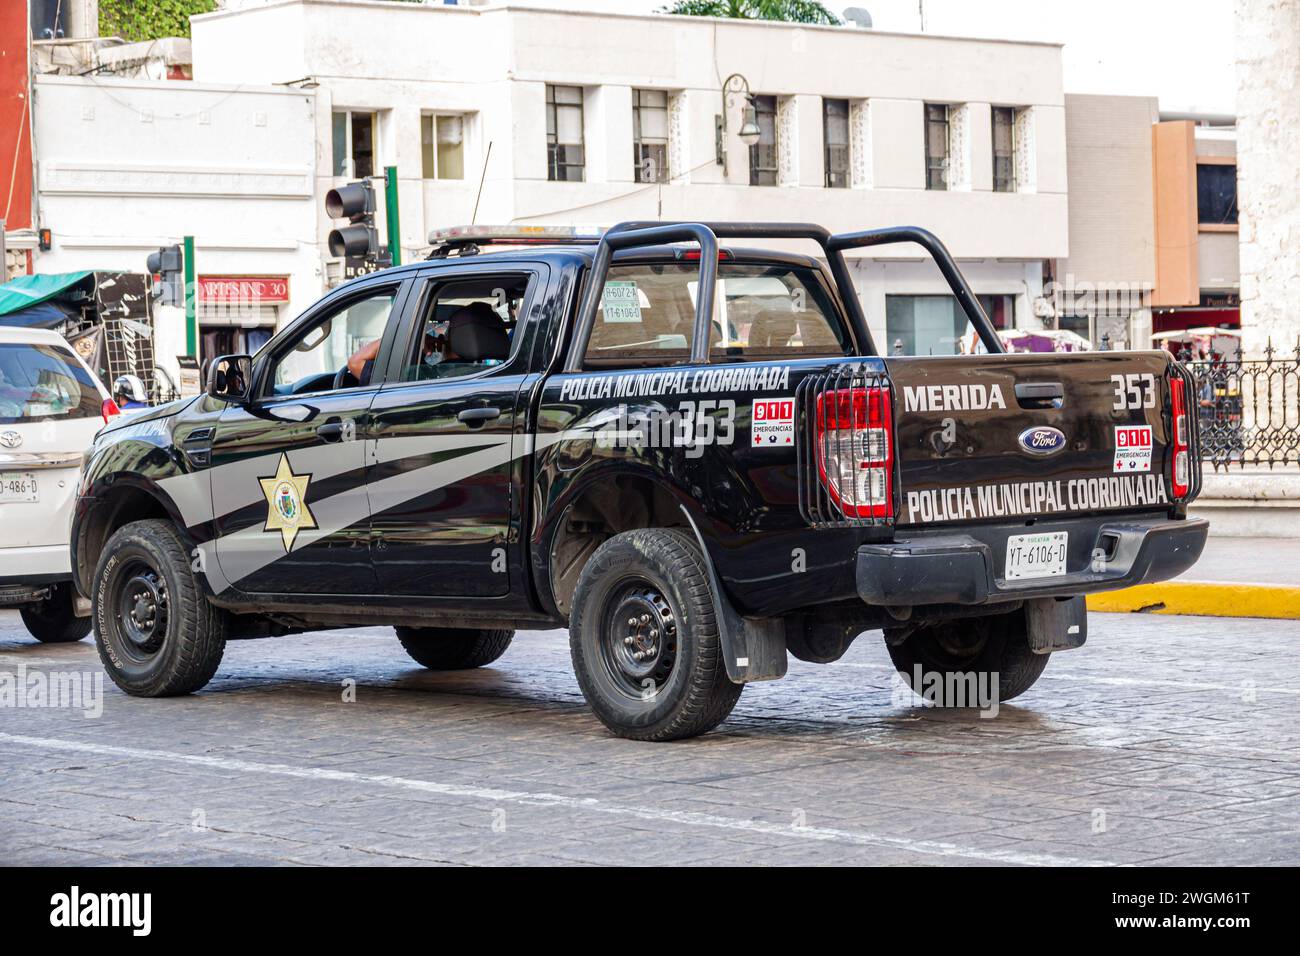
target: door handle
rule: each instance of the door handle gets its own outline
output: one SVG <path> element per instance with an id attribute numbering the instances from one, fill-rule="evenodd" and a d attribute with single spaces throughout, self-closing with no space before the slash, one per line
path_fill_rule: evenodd
<path id="1" fill-rule="evenodd" d="M 326 442 L 337 442 L 343 439 L 347 433 L 352 432 L 356 426 L 350 421 L 346 421 L 336 418 L 332 418 L 318 427 L 315 431 L 319 437 Z"/>
<path id="2" fill-rule="evenodd" d="M 1023 408 L 1061 408 L 1064 398 L 1064 390 L 1062 384 L 1058 382 L 1039 382 L 1037 383 L 1016 383 L 1015 388 L 1015 393 L 1019 405 Z"/>
<path id="3" fill-rule="evenodd" d="M 499 418 L 502 411 L 496 407 L 479 407 L 475 408 L 465 409 L 458 413 L 457 417 L 459 421 L 466 424 L 472 428 L 481 427 L 485 422 Z"/>

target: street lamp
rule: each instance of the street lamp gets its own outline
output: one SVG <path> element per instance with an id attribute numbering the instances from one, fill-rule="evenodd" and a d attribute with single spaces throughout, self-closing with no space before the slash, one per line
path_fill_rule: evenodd
<path id="1" fill-rule="evenodd" d="M 726 80 L 721 87 L 722 110 L 715 118 L 716 163 L 723 167 L 724 179 L 727 174 L 727 160 L 726 137 L 728 126 L 728 108 L 732 96 L 743 92 L 745 102 L 739 136 L 745 146 L 753 146 L 761 139 L 761 132 L 757 120 L 757 113 L 747 79 L 739 73 L 732 73 Z"/>

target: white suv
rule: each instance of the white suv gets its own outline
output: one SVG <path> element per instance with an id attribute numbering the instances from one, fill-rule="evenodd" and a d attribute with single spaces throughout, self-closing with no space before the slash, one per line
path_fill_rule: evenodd
<path id="1" fill-rule="evenodd" d="M 17 607 L 29 632 L 44 643 L 82 640 L 91 630 L 88 602 L 78 598 L 71 584 L 69 533 L 83 458 L 97 431 L 119 411 L 101 382 L 61 336 L 51 331 L 0 326 L 0 607 Z"/>

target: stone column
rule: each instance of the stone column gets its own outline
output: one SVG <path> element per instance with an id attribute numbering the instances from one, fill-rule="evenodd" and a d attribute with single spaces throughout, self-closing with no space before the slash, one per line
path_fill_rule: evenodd
<path id="1" fill-rule="evenodd" d="M 1238 196 L 1240 231 L 1241 315 L 1246 354 L 1258 358 L 1269 338 L 1282 356 L 1289 357 L 1300 335 L 1300 190 L 1297 186 L 1297 159 L 1300 155 L 1300 0 L 1236 0 L 1236 67 L 1238 131 Z"/>

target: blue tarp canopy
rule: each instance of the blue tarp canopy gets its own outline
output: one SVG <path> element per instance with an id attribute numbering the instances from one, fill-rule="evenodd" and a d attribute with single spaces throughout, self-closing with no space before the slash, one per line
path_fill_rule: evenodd
<path id="1" fill-rule="evenodd" d="M 40 325 L 39 321 L 12 321 L 7 318 L 58 297 L 85 283 L 82 298 L 88 297 L 93 291 L 94 274 L 91 270 L 59 274 L 22 276 L 0 286 L 0 324 L 13 325 Z"/>
<path id="2" fill-rule="evenodd" d="M 69 323 L 76 323 L 81 317 L 78 309 L 60 301 L 45 301 L 17 312 L 0 316 L 0 326 L 48 329 L 60 331 Z"/>

